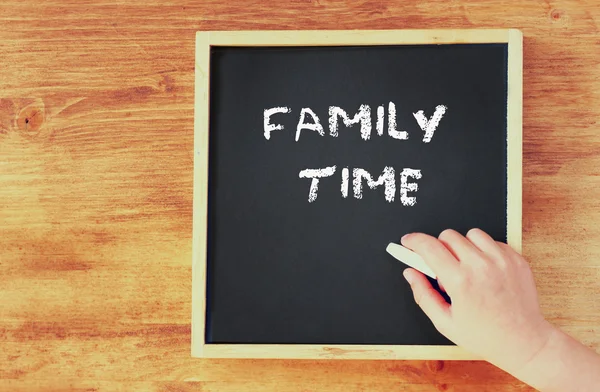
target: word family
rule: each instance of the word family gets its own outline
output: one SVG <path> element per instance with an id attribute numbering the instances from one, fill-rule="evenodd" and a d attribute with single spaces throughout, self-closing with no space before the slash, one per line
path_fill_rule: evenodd
<path id="1" fill-rule="evenodd" d="M 347 128 L 360 123 L 360 133 L 363 140 L 370 140 L 372 131 L 372 123 L 371 106 L 363 104 L 359 108 L 358 112 L 351 118 L 345 110 L 337 106 L 329 106 L 329 134 L 333 137 L 338 137 L 339 122 L 340 118 Z M 412 114 L 420 128 L 424 132 L 423 143 L 429 143 L 433 137 L 441 119 L 446 112 L 447 107 L 443 105 L 438 105 L 433 115 L 428 120 L 422 109 Z M 317 132 L 321 136 L 326 135 L 318 115 L 311 108 L 301 108 L 294 139 L 298 142 L 303 131 Z M 291 108 L 282 106 L 269 108 L 264 110 L 264 138 L 270 141 L 272 132 L 284 130 L 283 125 L 271 123 L 271 116 L 278 114 L 291 114 Z M 391 101 L 388 105 L 388 122 L 387 133 L 392 139 L 408 140 L 408 132 L 404 130 L 397 130 L 396 105 Z M 385 107 L 382 105 L 377 107 L 377 111 L 375 127 L 378 136 L 384 135 Z M 307 115 L 311 118 L 307 123 Z"/>

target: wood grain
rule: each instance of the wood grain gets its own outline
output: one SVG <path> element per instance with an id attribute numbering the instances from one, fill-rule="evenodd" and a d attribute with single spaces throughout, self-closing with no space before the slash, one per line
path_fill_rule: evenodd
<path id="1" fill-rule="evenodd" d="M 534 270 L 544 310 L 549 319 L 596 350 L 600 349 L 600 169 L 600 4 L 596 0 L 512 1 L 380 0 L 204 1 L 60 1 L 4 0 L 0 5 L 0 267 L 0 391 L 110 390 L 201 391 L 337 391 L 358 390 L 381 391 L 523 391 L 523 384 L 482 362 L 226 360 L 202 360 L 190 358 L 191 259 L 193 148 L 194 41 L 196 30 L 299 29 L 518 28 L 524 32 L 523 189 L 523 250 Z"/>

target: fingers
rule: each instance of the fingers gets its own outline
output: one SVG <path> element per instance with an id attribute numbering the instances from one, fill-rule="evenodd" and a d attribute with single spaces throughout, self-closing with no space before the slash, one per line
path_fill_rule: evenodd
<path id="1" fill-rule="evenodd" d="M 484 253 L 493 256 L 502 256 L 503 250 L 499 246 L 497 242 L 485 232 L 479 229 L 470 229 L 466 236 L 469 241 L 476 247 Z"/>
<path id="2" fill-rule="evenodd" d="M 501 250 L 510 255 L 521 255 L 516 251 L 511 247 L 511 246 L 507 244 L 502 242 L 496 241 L 496 243 Z"/>
<path id="3" fill-rule="evenodd" d="M 450 305 L 444 299 L 431 285 L 425 276 L 421 273 L 411 268 L 404 270 L 404 276 L 410 285 L 416 302 L 423 311 L 433 323 L 436 328 L 443 334 L 447 331 L 450 324 Z"/>
<path id="4" fill-rule="evenodd" d="M 511 260 L 516 263 L 519 264 L 528 264 L 521 254 L 514 250 L 512 247 L 505 243 L 501 242 L 496 242 L 504 257 Z"/>
<path id="5" fill-rule="evenodd" d="M 439 278 L 447 284 L 458 271 L 458 261 L 442 242 L 435 238 L 422 233 L 412 233 L 404 236 L 401 241 L 402 245 L 412 250 L 421 256 L 428 265 Z"/>
<path id="6" fill-rule="evenodd" d="M 480 250 L 470 241 L 454 230 L 448 229 L 442 232 L 438 237 L 441 242 L 450 250 L 457 260 L 462 261 L 467 260 L 473 256 L 480 254 Z"/>

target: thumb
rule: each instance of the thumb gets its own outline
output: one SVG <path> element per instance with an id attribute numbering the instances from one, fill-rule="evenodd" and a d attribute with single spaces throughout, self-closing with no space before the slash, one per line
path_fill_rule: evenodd
<path id="1" fill-rule="evenodd" d="M 410 285 L 414 295 L 415 301 L 432 322 L 438 331 L 445 335 L 450 325 L 451 318 L 450 315 L 450 305 L 444 299 L 431 285 L 425 276 L 421 273 L 411 268 L 406 268 L 403 274 L 405 278 Z"/>

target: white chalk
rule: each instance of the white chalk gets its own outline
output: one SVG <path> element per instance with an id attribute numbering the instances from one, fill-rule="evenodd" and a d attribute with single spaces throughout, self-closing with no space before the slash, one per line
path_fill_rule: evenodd
<path id="1" fill-rule="evenodd" d="M 393 167 L 386 166 L 383 171 L 383 175 L 379 176 L 378 181 L 374 181 L 370 173 L 362 168 L 354 168 L 353 171 L 354 178 L 353 183 L 354 194 L 356 199 L 362 199 L 362 180 L 363 178 L 367 180 L 367 184 L 369 188 L 374 189 L 379 186 L 385 184 L 385 199 L 390 203 L 394 201 L 396 189 L 395 182 L 395 173 Z"/>
<path id="2" fill-rule="evenodd" d="M 341 189 L 342 197 L 345 198 L 348 196 L 349 180 L 349 170 L 347 167 L 342 169 L 342 180 Z"/>
<path id="3" fill-rule="evenodd" d="M 319 184 L 319 179 L 332 176 L 336 170 L 336 166 L 333 166 L 320 169 L 306 169 L 299 172 L 299 178 L 312 178 L 312 179 L 309 191 L 308 201 L 311 203 L 315 201 L 317 197 L 318 186 Z"/>
<path id="4" fill-rule="evenodd" d="M 436 275 L 420 256 L 416 253 L 400 245 L 393 243 L 389 243 L 386 249 L 387 252 L 395 258 L 408 266 L 413 268 L 426 275 L 434 279 L 437 279 Z"/>
<path id="5" fill-rule="evenodd" d="M 361 126 L 361 137 L 365 140 L 369 140 L 370 138 L 372 126 L 371 121 L 371 110 L 369 105 L 362 104 L 353 118 L 349 117 L 346 111 L 339 107 L 335 106 L 329 106 L 329 119 L 330 135 L 334 137 L 338 137 L 338 117 L 341 117 L 345 126 L 350 127 L 360 122 Z"/>
<path id="6" fill-rule="evenodd" d="M 377 135 L 382 136 L 384 132 L 385 111 L 385 110 L 384 106 L 378 106 L 377 111 L 377 118 L 376 125 Z"/>
<path id="7" fill-rule="evenodd" d="M 398 131 L 397 129 L 396 108 L 394 103 L 390 102 L 388 106 L 388 135 L 395 139 L 404 140 L 408 140 L 408 131 Z"/>
<path id="8" fill-rule="evenodd" d="M 401 197 L 401 201 L 404 206 L 414 206 L 417 201 L 416 197 L 412 197 L 408 196 L 408 191 L 414 192 L 418 191 L 418 183 L 408 183 L 408 177 L 412 177 L 416 179 L 421 179 L 422 175 L 420 170 L 416 169 L 405 168 L 401 173 L 401 186 L 400 191 Z"/>
<path id="9" fill-rule="evenodd" d="M 264 109 L 264 136 L 266 140 L 270 140 L 270 132 L 276 131 L 283 130 L 284 126 L 280 124 L 270 124 L 270 118 L 273 114 L 280 113 L 290 113 L 291 109 L 288 107 L 272 107 L 274 108 Z"/>
<path id="10" fill-rule="evenodd" d="M 295 139 L 296 143 L 299 139 L 301 131 L 304 129 L 310 130 L 318 132 L 322 136 L 324 136 L 324 130 L 322 125 L 321 125 L 319 117 L 309 108 L 302 108 L 299 121 L 297 127 L 296 135 Z M 305 119 L 307 112 L 312 118 L 313 123 L 305 123 Z"/>
<path id="11" fill-rule="evenodd" d="M 423 140 L 424 143 L 428 143 L 430 142 L 439 123 L 448 108 L 444 105 L 438 105 L 432 117 L 428 120 L 424 115 L 423 110 L 419 110 L 418 112 L 413 114 L 420 127 L 425 133 Z"/>

